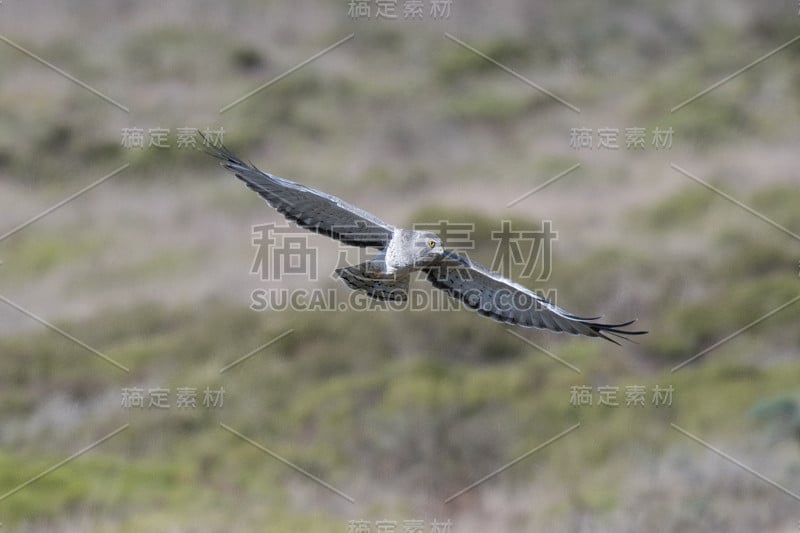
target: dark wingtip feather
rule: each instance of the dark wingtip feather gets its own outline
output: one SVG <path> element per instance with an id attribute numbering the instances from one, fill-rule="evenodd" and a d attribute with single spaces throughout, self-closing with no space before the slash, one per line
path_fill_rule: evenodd
<path id="1" fill-rule="evenodd" d="M 263 174 L 252 162 L 246 162 L 242 160 L 221 143 L 217 145 L 209 142 L 207 138 L 203 134 L 198 132 L 204 140 L 203 147 L 198 149 L 204 153 L 219 160 L 222 167 L 231 172 L 251 189 L 260 194 L 264 191 L 261 185 L 256 181 L 247 177 L 243 172 L 248 171 L 254 171 L 258 173 Z M 278 211 L 285 215 L 279 207 Z"/>
<path id="2" fill-rule="evenodd" d="M 635 343 L 635 342 L 627 336 L 635 336 L 647 334 L 649 332 L 645 330 L 627 330 L 621 329 L 633 324 L 638 320 L 634 319 L 626 322 L 615 324 L 606 324 L 585 322 L 597 336 L 609 341 L 620 346 L 620 343 L 605 334 L 611 335 L 624 340 Z"/>
<path id="3" fill-rule="evenodd" d="M 197 148 L 202 152 L 219 160 L 224 167 L 229 168 L 227 164 L 231 164 L 239 166 L 248 166 L 252 167 L 252 164 L 248 164 L 241 160 L 222 143 L 217 144 L 210 142 L 208 138 L 200 132 L 198 133 L 203 140 L 202 147 Z"/>

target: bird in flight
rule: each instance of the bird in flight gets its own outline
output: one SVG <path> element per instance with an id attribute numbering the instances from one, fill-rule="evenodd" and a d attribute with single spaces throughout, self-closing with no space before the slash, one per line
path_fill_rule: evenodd
<path id="1" fill-rule="evenodd" d="M 627 329 L 635 320 L 613 324 L 596 322 L 601 317 L 580 317 L 568 312 L 527 288 L 508 279 L 461 254 L 446 250 L 440 237 L 435 233 L 394 227 L 372 214 L 324 192 L 262 171 L 253 165 L 244 162 L 223 146 L 208 145 L 208 153 L 221 161 L 221 166 L 230 171 L 285 217 L 306 229 L 354 246 L 376 248 L 380 252 L 377 257 L 357 265 L 337 269 L 336 273 L 351 289 L 362 290 L 373 299 L 402 301 L 407 300 L 410 276 L 420 270 L 432 285 L 485 316 L 504 323 L 605 339 L 618 344 L 611 336 L 623 339 L 648 332 Z"/>

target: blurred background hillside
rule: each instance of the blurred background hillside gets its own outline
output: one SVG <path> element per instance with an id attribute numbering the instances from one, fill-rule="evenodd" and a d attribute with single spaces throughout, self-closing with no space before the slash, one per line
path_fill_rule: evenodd
<path id="1" fill-rule="evenodd" d="M 0 531 L 225 531 L 380 531 L 378 527 L 450 531 L 796 531 L 800 518 L 800 235 L 800 91 L 800 18 L 797 4 L 786 0 L 707 2 L 527 2 L 523 0 L 423 2 L 421 16 L 403 18 L 409 2 L 395 2 L 396 19 L 376 18 L 377 3 L 347 2 L 176 1 L 162 4 L 134 0 L 65 2 L 4 0 L 0 13 Z M 548 281 L 521 280 L 542 291 L 557 291 L 558 304 L 577 314 L 618 322 L 635 316 L 649 335 L 621 346 L 534 330 L 513 330 L 465 310 L 252 311 L 251 294 L 258 289 L 320 288 L 346 298 L 349 292 L 329 276 L 341 249 L 320 235 L 308 239 L 319 251 L 319 280 L 295 276 L 266 283 L 253 274 L 253 226 L 283 219 L 207 156 L 178 142 L 184 128 L 218 132 L 233 151 L 267 171 L 325 190 L 399 225 L 446 220 L 475 224 L 475 257 L 491 263 L 501 219 L 531 229 L 549 219 L 557 233 Z M 127 406 L 134 391 L 168 391 L 169 408 Z M 196 389 L 196 407 L 177 406 L 177 394 Z M 644 129 L 643 146 L 627 147 L 625 134 Z M 626 405 L 626 393 L 644 389 L 644 405 Z M 602 133 L 615 130 L 618 147 L 601 146 Z M 615 391 L 618 405 L 602 405 L 601 391 Z M 671 390 L 670 403 L 654 401 L 654 390 Z M 670 130 L 670 144 L 653 142 L 654 132 Z M 145 147 L 126 146 L 141 129 Z M 589 392 L 593 405 L 581 404 L 578 391 Z"/>

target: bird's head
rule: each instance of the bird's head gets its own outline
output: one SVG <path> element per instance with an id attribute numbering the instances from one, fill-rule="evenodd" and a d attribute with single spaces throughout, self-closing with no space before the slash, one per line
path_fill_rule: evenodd
<path id="1" fill-rule="evenodd" d="M 417 262 L 423 263 L 432 261 L 440 257 L 445 253 L 442 240 L 437 234 L 425 231 L 416 231 L 414 240 L 415 246 L 416 258 Z"/>

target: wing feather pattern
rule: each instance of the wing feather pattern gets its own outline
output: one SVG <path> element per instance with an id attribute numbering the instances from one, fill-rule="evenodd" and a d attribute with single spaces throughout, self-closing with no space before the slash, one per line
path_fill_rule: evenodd
<path id="1" fill-rule="evenodd" d="M 444 291 L 451 297 L 459 300 L 482 315 L 498 321 L 525 327 L 530 327 L 593 337 L 600 337 L 618 344 L 610 335 L 622 338 L 631 335 L 641 335 L 648 332 L 623 329 L 633 324 L 635 320 L 614 324 L 594 322 L 601 317 L 580 317 L 568 312 L 523 286 L 512 281 L 463 256 L 451 251 L 446 251 L 441 261 L 424 269 L 428 280 L 437 288 Z"/>
<path id="2" fill-rule="evenodd" d="M 232 173 L 288 219 L 309 230 L 335 239 L 349 245 L 384 249 L 392 238 L 395 228 L 374 215 L 344 201 L 337 197 L 286 179 L 263 172 L 251 164 L 245 163 L 224 147 L 208 146 L 208 153 L 221 161 L 221 165 Z"/>

